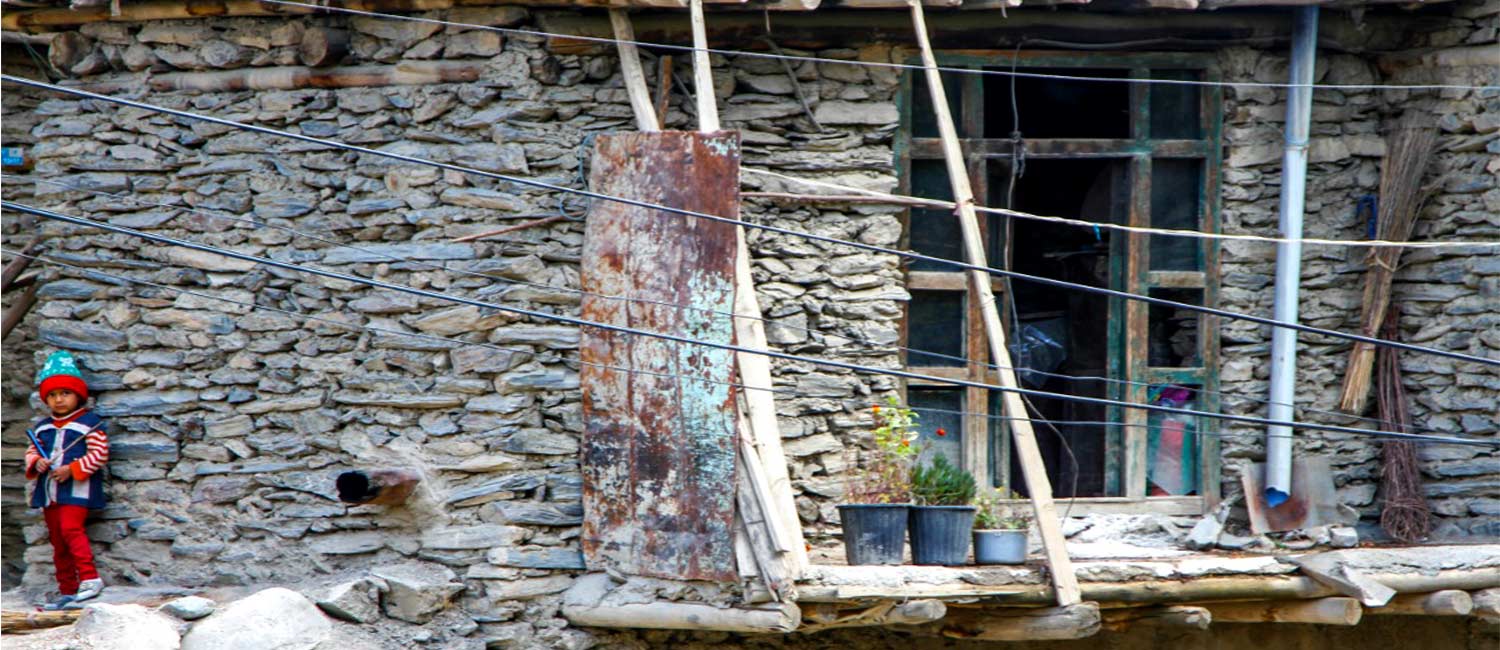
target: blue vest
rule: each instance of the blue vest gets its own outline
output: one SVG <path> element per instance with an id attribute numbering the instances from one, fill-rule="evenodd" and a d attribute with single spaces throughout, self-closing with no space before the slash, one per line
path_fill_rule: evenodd
<path id="1" fill-rule="evenodd" d="M 54 427 L 52 418 L 44 417 L 34 425 L 33 432 L 42 446 L 41 453 L 51 461 L 51 469 L 74 462 L 84 457 L 88 451 L 85 437 L 88 432 L 104 427 L 102 419 L 92 412 L 85 412 L 61 428 Z M 102 467 L 86 479 L 79 482 L 71 478 L 60 481 L 53 481 L 45 475 L 37 480 L 30 499 L 30 507 L 39 508 L 52 504 L 80 505 L 92 509 L 103 509 L 107 503 L 103 481 L 104 468 Z M 62 452 L 61 460 L 55 457 L 60 448 Z"/>

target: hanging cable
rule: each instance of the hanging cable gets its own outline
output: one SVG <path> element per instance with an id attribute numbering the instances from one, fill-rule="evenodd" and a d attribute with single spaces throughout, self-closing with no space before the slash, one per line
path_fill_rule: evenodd
<path id="1" fill-rule="evenodd" d="M 967 380 L 936 377 L 903 370 L 882 368 L 836 360 L 807 357 L 771 350 L 758 350 L 737 345 L 712 342 L 671 334 L 590 321 L 586 319 L 497 304 L 331 271 L 298 265 L 195 242 L 163 236 L 7 201 L 0 201 L 0 208 L 70 224 L 95 228 L 162 244 L 186 248 L 269 266 L 428 298 L 631 335 L 637 335 L 675 342 L 859 372 L 868 372 L 906 379 L 933 382 L 1106 406 L 1118 406 L 1140 410 L 1262 425 L 1273 424 L 1306 429 L 1369 435 L 1369 430 L 1325 424 L 1272 420 L 1250 416 L 1216 413 L 1002 386 Z M 1451 443 L 1500 447 L 1500 441 L 1470 440 L 1459 438 L 1442 438 Z M 1421 435 L 1379 432 L 1390 437 L 1410 437 Z M 1430 440 L 1438 436 L 1420 436 Z"/>
<path id="2" fill-rule="evenodd" d="M 1067 289 L 1103 295 L 1326 336 L 1499 367 L 1500 361 L 1472 355 L 1320 328 L 1159 298 L 1019 273 L 822 235 L 751 222 L 557 185 L 552 183 L 479 170 L 442 162 L 253 125 L 55 85 L 0 73 L 0 80 L 27 86 L 92 98 L 107 102 L 224 125 L 235 128 L 343 149 L 415 164 L 431 166 L 503 181 L 524 186 L 571 193 L 586 197 L 740 226 L 824 243 L 930 262 Z"/>
<path id="3" fill-rule="evenodd" d="M 234 305 L 278 313 L 307 322 L 323 323 L 348 331 L 356 330 L 461 346 L 471 346 L 507 352 L 530 353 L 530 348 L 513 348 L 485 342 L 472 342 L 452 337 L 397 330 L 366 324 L 356 325 L 346 321 L 302 313 L 271 306 L 191 290 L 98 270 L 54 259 L 44 254 L 35 254 L 0 248 L 5 253 L 35 260 L 76 271 L 85 277 L 97 277 Z M 798 391 L 752 386 L 733 382 L 605 364 L 558 356 L 562 362 L 643 375 L 698 381 L 748 390 L 758 390 L 789 397 L 799 397 Z M 973 417 L 1002 421 L 1026 419 L 1054 424 L 1089 426 L 1117 426 L 1160 430 L 1164 425 L 1158 425 L 1092 420 L 1064 420 L 996 415 L 960 410 L 907 406 L 913 411 Z M 1225 438 L 1264 438 L 1260 432 L 1242 433 L 1202 430 L 1194 435 Z M 1430 444 L 1448 444 L 1457 439 L 1411 434 L 1402 438 Z M 1386 432 L 1361 430 L 1364 437 L 1380 438 L 1387 437 Z M 880 403 L 872 402 L 855 408 L 861 410 Z"/>

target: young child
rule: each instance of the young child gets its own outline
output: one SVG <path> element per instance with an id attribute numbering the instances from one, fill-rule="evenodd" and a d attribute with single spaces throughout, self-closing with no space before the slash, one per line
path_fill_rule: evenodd
<path id="1" fill-rule="evenodd" d="M 104 508 L 106 501 L 101 471 L 109 455 L 107 438 L 101 418 L 87 410 L 88 389 L 72 355 L 65 351 L 58 351 L 49 356 L 37 377 L 38 393 L 50 415 L 37 421 L 30 432 L 33 438 L 25 453 L 26 478 L 37 481 L 30 498 L 30 507 L 42 508 L 53 553 L 57 584 L 62 596 L 45 608 L 56 609 L 98 596 L 104 585 L 97 572 L 84 525 L 89 510 Z"/>

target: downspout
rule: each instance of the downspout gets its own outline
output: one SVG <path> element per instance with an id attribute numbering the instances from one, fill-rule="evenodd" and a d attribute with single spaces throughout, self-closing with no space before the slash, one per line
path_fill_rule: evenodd
<path id="1" fill-rule="evenodd" d="M 1282 238 L 1289 240 L 1278 244 L 1277 249 L 1274 307 L 1274 320 L 1293 324 L 1298 321 L 1301 245 L 1305 197 L 1312 90 L 1319 15 L 1317 5 L 1295 8 L 1285 132 L 1285 146 L 1280 204 L 1280 229 Z M 1296 382 L 1296 358 L 1297 332 L 1291 329 L 1276 327 L 1272 331 L 1269 419 L 1292 422 Z M 1291 495 L 1292 453 L 1292 427 L 1272 424 L 1267 430 L 1266 455 L 1265 500 L 1268 506 L 1275 507 L 1285 502 Z"/>

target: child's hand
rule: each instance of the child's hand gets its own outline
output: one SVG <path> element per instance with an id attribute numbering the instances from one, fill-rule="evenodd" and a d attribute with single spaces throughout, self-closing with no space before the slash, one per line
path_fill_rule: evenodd
<path id="1" fill-rule="evenodd" d="M 37 473 L 45 473 L 51 465 L 49 459 L 43 457 L 36 460 L 33 465 L 33 471 Z"/>
<path id="2" fill-rule="evenodd" d="M 71 469 L 69 465 L 65 464 L 52 470 L 49 475 L 53 480 L 62 481 L 71 479 Z"/>

